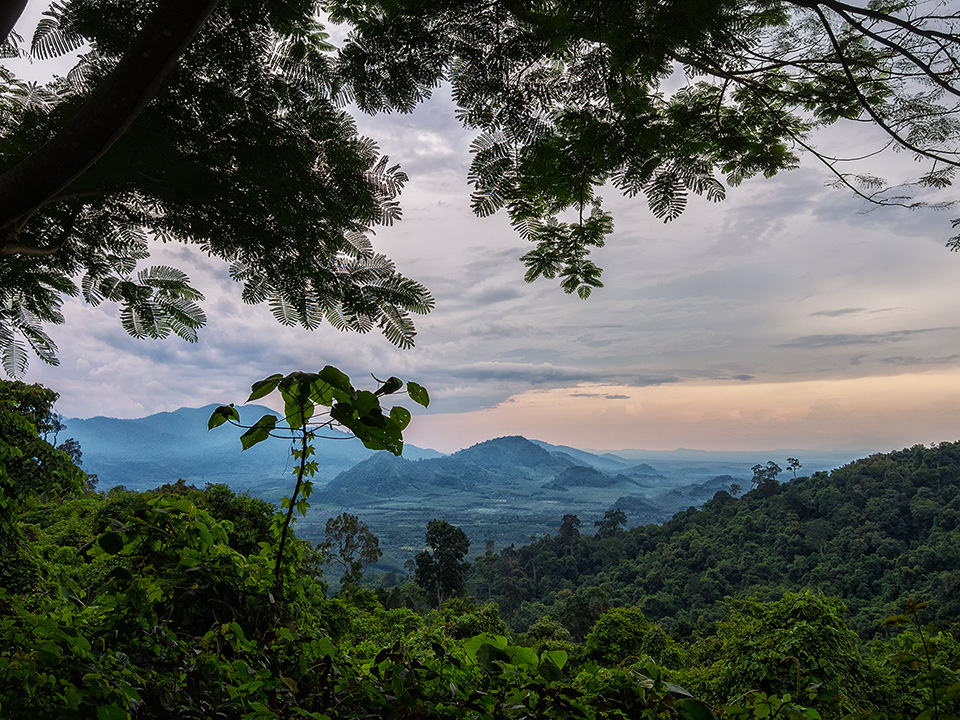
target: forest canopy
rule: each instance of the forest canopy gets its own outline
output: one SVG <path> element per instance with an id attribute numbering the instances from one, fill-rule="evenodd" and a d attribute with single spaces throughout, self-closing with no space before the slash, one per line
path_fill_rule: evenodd
<path id="1" fill-rule="evenodd" d="M 536 246 L 524 256 L 528 280 L 559 277 L 564 290 L 586 296 L 602 282 L 590 254 L 614 229 L 597 190 L 610 184 L 629 196 L 642 195 L 655 215 L 668 221 L 682 213 L 691 192 L 717 201 L 745 178 L 794 168 L 804 152 L 826 164 L 838 181 L 873 202 L 918 207 L 927 202 L 925 193 L 950 186 L 957 166 L 957 13 L 936 2 L 874 2 L 862 7 L 832 0 L 706 0 L 702 2 L 443 2 L 308 2 L 304 0 L 237 0 L 230 2 L 74 0 L 53 6 L 28 50 L 38 60 L 80 49 L 80 60 L 66 77 L 40 87 L 5 74 L 0 93 L 0 289 L 0 348 L 8 374 L 25 369 L 27 345 L 44 361 L 56 362 L 56 350 L 42 324 L 62 322 L 61 297 L 80 293 L 89 303 L 120 302 L 123 326 L 136 337 L 178 335 L 192 341 L 206 318 L 183 270 L 162 266 L 137 269 L 149 256 L 148 237 L 191 244 L 228 262 L 247 302 L 269 302 L 278 321 L 313 328 L 325 320 L 339 328 L 366 331 L 378 327 L 398 345 L 411 345 L 415 330 L 409 315 L 430 310 L 430 294 L 372 248 L 369 230 L 400 218 L 397 198 L 407 177 L 358 132 L 344 106 L 353 101 L 363 112 L 410 111 L 442 81 L 451 82 L 461 121 L 478 132 L 470 174 L 475 212 L 484 216 L 505 208 L 518 232 Z M 919 162 L 916 175 L 887 183 L 873 168 L 816 150 L 812 133 L 841 119 L 879 128 L 885 149 L 902 150 Z M 317 19 L 321 10 L 354 28 L 343 47 L 335 52 Z"/>

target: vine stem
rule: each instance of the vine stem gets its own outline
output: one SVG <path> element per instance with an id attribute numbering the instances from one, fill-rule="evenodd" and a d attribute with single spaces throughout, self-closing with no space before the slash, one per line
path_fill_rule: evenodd
<path id="1" fill-rule="evenodd" d="M 281 567 L 288 529 L 292 521 L 292 516 L 295 508 L 297 497 L 302 485 L 305 472 L 307 457 L 307 449 L 309 434 L 310 434 L 305 423 L 301 429 L 301 437 L 300 460 L 297 472 L 297 479 L 281 530 L 279 546 L 274 571 L 275 578 L 274 587 L 274 594 L 279 598 L 282 594 Z"/>

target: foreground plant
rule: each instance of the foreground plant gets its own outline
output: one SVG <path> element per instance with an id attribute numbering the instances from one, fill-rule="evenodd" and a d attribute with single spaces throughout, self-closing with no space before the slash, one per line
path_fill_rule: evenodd
<path id="1" fill-rule="evenodd" d="M 301 516 L 306 513 L 317 467 L 316 461 L 310 459 L 315 453 L 313 441 L 323 429 L 343 428 L 350 432 L 368 448 L 374 450 L 387 450 L 399 457 L 403 449 L 402 433 L 411 420 L 411 413 L 403 406 L 394 406 L 385 414 L 379 398 L 399 392 L 405 384 L 395 376 L 379 382 L 376 391 L 356 390 L 347 375 L 329 364 L 318 373 L 294 372 L 287 375 L 275 374 L 253 384 L 247 402 L 258 400 L 278 390 L 284 402 L 284 415 L 282 419 L 267 413 L 251 426 L 241 425 L 238 411 L 233 404 L 217 407 L 207 424 L 209 430 L 227 423 L 246 429 L 240 439 L 244 451 L 270 437 L 292 440 L 291 453 L 297 464 L 293 472 L 296 482 L 291 496 L 282 500 L 281 509 L 284 513 L 277 517 L 279 542 L 274 571 L 274 593 L 281 594 L 283 560 L 288 531 L 295 509 Z M 406 385 L 407 393 L 413 401 L 425 407 L 429 405 L 429 396 L 423 386 L 409 381 Z M 317 412 L 318 406 L 328 409 Z"/>

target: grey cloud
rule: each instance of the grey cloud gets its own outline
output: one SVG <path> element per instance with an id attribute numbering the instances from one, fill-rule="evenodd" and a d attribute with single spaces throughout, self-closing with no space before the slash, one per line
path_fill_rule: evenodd
<path id="1" fill-rule="evenodd" d="M 682 382 L 682 378 L 675 376 L 634 376 L 625 383 L 634 387 L 649 387 Z"/>
<path id="2" fill-rule="evenodd" d="M 848 315 L 863 314 L 869 314 L 873 315 L 886 313 L 895 311 L 898 308 L 883 308 L 871 310 L 863 307 L 852 307 L 833 310 L 820 311 L 811 313 L 809 317 L 836 317 Z"/>
<path id="3" fill-rule="evenodd" d="M 495 336 L 500 338 L 525 337 L 542 334 L 543 330 L 529 324 L 505 321 L 478 321 L 469 324 L 466 329 L 467 334 L 474 337 L 480 337 Z"/>
<path id="4" fill-rule="evenodd" d="M 561 367 L 548 363 L 533 364 L 483 362 L 452 367 L 447 371 L 459 378 L 478 380 L 521 381 L 532 386 L 563 382 L 597 382 L 601 377 L 599 373 L 575 368 Z"/>
<path id="5" fill-rule="evenodd" d="M 600 398 L 611 400 L 630 399 L 630 396 L 626 395 L 618 394 L 586 393 L 571 393 L 569 397 L 577 397 Z"/>
<path id="6" fill-rule="evenodd" d="M 555 349 L 547 348 L 540 348 L 524 347 L 502 352 L 498 355 L 501 359 L 514 358 L 520 362 L 536 364 L 545 362 L 552 363 L 559 361 L 561 357 L 561 353 Z"/>
<path id="7" fill-rule="evenodd" d="M 891 365 L 902 366 L 929 365 L 944 365 L 955 364 L 960 358 L 960 354 L 953 354 L 948 356 L 934 357 L 927 358 L 912 356 L 892 356 L 878 359 L 880 363 Z"/>
<path id="8" fill-rule="evenodd" d="M 853 308 L 844 308 L 840 309 L 814 312 L 810 314 L 810 317 L 816 317 L 820 316 L 827 317 L 836 317 L 846 315 L 863 313 L 867 311 L 867 309 L 862 307 L 855 307 Z"/>
<path id="9" fill-rule="evenodd" d="M 857 345 L 874 345 L 892 342 L 901 342 L 916 336 L 944 331 L 958 329 L 953 327 L 928 328 L 913 330 L 901 330 L 869 334 L 845 334 L 816 335 L 804 336 L 775 346 L 777 347 L 788 348 L 819 349 L 833 347 L 843 347 Z"/>

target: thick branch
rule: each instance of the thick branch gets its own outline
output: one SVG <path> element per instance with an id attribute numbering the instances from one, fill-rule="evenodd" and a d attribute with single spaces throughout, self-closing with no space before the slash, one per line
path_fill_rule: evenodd
<path id="1" fill-rule="evenodd" d="M 960 97 L 960 90 L 943 79 L 940 74 L 935 71 L 932 66 L 915 55 L 903 44 L 896 43 L 879 34 L 875 33 L 841 9 L 837 9 L 836 12 L 849 24 L 864 35 L 889 48 L 906 58 L 934 83 L 947 92 Z"/>
<path id="2" fill-rule="evenodd" d="M 6 0 L 0 4 L 0 43 L 7 39 L 23 12 L 27 4 L 27 0 Z"/>
<path id="3" fill-rule="evenodd" d="M 849 85 L 856 95 L 861 105 L 877 125 L 902 146 L 918 155 L 943 162 L 953 166 L 960 166 L 960 162 L 952 160 L 940 154 L 919 147 L 904 138 L 882 118 L 860 89 L 847 62 L 840 45 L 826 17 L 820 8 L 815 6 L 813 10 L 817 15 L 841 63 L 844 73 L 848 80 Z"/>
<path id="4" fill-rule="evenodd" d="M 914 22 L 902 19 L 892 14 L 880 11 L 867 7 L 859 7 L 835 0 L 789 0 L 796 6 L 814 9 L 820 6 L 826 7 L 839 13 L 843 11 L 853 14 L 868 17 L 875 20 L 893 25 L 913 34 L 927 38 L 943 40 L 950 44 L 957 43 L 958 37 L 955 33 L 946 33 L 921 27 Z M 949 16 L 948 19 L 956 20 L 956 16 Z"/>
<path id="5" fill-rule="evenodd" d="M 148 19 L 116 66 L 75 115 L 48 142 L 0 177 L 0 242 L 4 248 L 15 245 L 20 227 L 31 214 L 55 197 L 95 163 L 126 131 L 150 100 L 154 98 L 172 73 L 178 59 L 220 0 L 165 0 Z"/>

